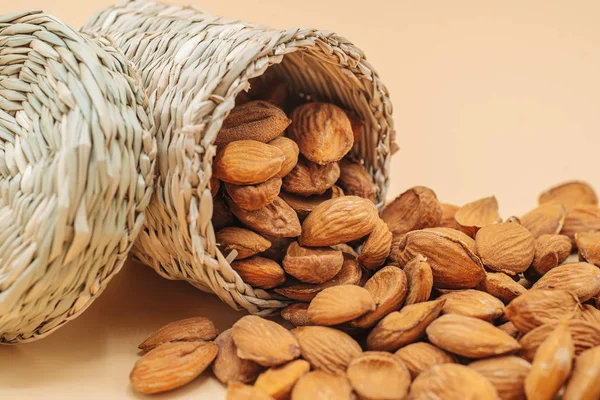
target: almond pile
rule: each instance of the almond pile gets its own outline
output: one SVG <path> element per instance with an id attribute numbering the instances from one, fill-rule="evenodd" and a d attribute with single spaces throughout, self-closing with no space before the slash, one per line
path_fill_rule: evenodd
<path id="1" fill-rule="evenodd" d="M 487 197 L 459 207 L 439 202 L 435 193 L 427 187 L 415 187 L 398 196 L 379 213 L 375 205 L 377 190 L 365 167 L 348 157 L 360 125 L 332 104 L 308 103 L 289 108 L 280 90 L 261 96 L 282 107 L 258 99 L 235 108 L 218 135 L 213 184 L 217 243 L 245 282 L 291 302 L 281 313 L 282 323 L 251 315 L 243 317 L 221 334 L 206 318 L 192 318 L 165 325 L 138 347 L 146 353 L 136 364 L 130 376 L 133 387 L 143 393 L 159 393 L 184 385 L 212 366 L 212 372 L 227 388 L 227 399 L 307 400 L 332 399 L 600 399 L 600 210 L 595 192 L 586 182 L 569 182 L 550 189 L 539 196 L 539 206 L 521 217 L 501 218 L 495 197 Z M 580 262 L 566 262 L 575 249 Z"/>

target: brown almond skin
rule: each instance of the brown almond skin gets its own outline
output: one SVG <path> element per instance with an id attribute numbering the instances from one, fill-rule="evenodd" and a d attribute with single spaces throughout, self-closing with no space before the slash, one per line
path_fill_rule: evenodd
<path id="1" fill-rule="evenodd" d="M 503 324 L 497 326 L 498 328 L 512 337 L 517 338 L 521 335 L 520 331 L 517 329 L 513 323 L 509 321 Z"/>
<path id="2" fill-rule="evenodd" d="M 446 314 L 434 321 L 428 326 L 426 331 L 430 342 L 447 351 L 469 358 L 482 358 L 510 353 L 519 350 L 521 346 L 515 339 L 486 321 L 475 318 L 452 314 Z"/>
<path id="3" fill-rule="evenodd" d="M 455 219 L 455 215 L 459 208 L 458 206 L 452 204 L 444 203 L 439 203 L 442 210 L 442 217 L 440 222 L 439 227 L 445 227 L 460 230 L 460 226 L 458 224 Z"/>
<path id="4" fill-rule="evenodd" d="M 246 385 L 242 383 L 238 382 L 231 382 L 228 386 L 226 400 L 274 400 L 274 398 L 265 393 L 261 390 L 252 386 Z"/>
<path id="5" fill-rule="evenodd" d="M 240 185 L 252 185 L 262 183 L 275 176 L 281 169 L 285 156 L 278 148 L 267 144 L 252 140 L 241 140 L 227 144 L 216 156 L 213 163 L 213 172 L 215 177 L 225 182 Z"/>
<path id="6" fill-rule="evenodd" d="M 302 357 L 310 363 L 313 368 L 332 374 L 343 374 L 346 370 L 349 364 L 354 358 L 362 353 L 360 345 L 349 335 L 339 330 L 327 327 L 315 326 L 305 326 L 296 328 L 292 330 L 300 345 L 302 353 Z"/>
<path id="7" fill-rule="evenodd" d="M 329 247 L 323 247 L 309 248 L 300 246 L 297 242 L 293 242 L 287 249 L 286 253 L 282 263 L 286 272 L 299 280 L 303 282 L 319 284 L 331 280 L 341 270 L 344 260 L 343 254 L 340 250 L 335 250 Z"/>
<path id="8" fill-rule="evenodd" d="M 372 177 L 367 170 L 361 163 L 346 158 L 340 161 L 340 176 L 337 183 L 344 191 L 348 195 L 353 195 L 365 198 L 377 203 L 377 187 L 374 183 Z"/>
<path id="9" fill-rule="evenodd" d="M 520 332 L 525 333 L 543 324 L 560 320 L 573 318 L 579 311 L 580 307 L 578 299 L 571 293 L 565 290 L 553 289 L 539 289 L 537 290 L 529 290 L 511 302 L 506 308 L 505 315 L 515 326 Z"/>
<path id="10" fill-rule="evenodd" d="M 329 326 L 341 324 L 352 320 L 361 316 L 368 312 L 375 310 L 376 305 L 369 291 L 362 287 L 354 285 L 341 285 L 327 288 L 317 294 L 310 304 L 308 310 L 308 315 L 313 324 L 318 325 Z"/>
<path id="11" fill-rule="evenodd" d="M 213 342 L 173 342 L 165 343 L 153 349 L 136 362 L 130 374 L 130 380 L 133 387 L 136 391 L 146 394 L 160 393 L 172 390 L 187 384 L 201 374 L 212 362 L 217 354 L 217 347 Z"/>
<path id="12" fill-rule="evenodd" d="M 559 233 L 562 230 L 566 215 L 566 209 L 562 204 L 556 203 L 546 203 L 532 210 L 520 218 L 521 224 L 529 230 L 535 238 L 548 234 L 555 235 Z"/>
<path id="13" fill-rule="evenodd" d="M 286 137 L 281 136 L 274 139 L 268 143 L 268 144 L 277 148 L 281 150 L 285 157 L 281 168 L 279 172 L 276 176 L 280 178 L 284 177 L 291 172 L 298 162 L 299 154 L 299 150 L 297 144 L 292 140 Z"/>
<path id="14" fill-rule="evenodd" d="M 203 317 L 194 317 L 171 322 L 162 327 L 150 336 L 137 347 L 144 352 L 151 350 L 162 344 L 170 342 L 184 342 L 211 341 L 217 337 L 218 332 L 211 320 Z"/>
<path id="15" fill-rule="evenodd" d="M 265 368 L 250 360 L 243 360 L 237 356 L 237 348 L 233 341 L 232 330 L 228 329 L 219 335 L 214 342 L 218 347 L 218 353 L 212 365 L 212 370 L 214 374 L 221 383 L 226 384 L 233 382 L 249 383 L 253 382 L 256 378 Z"/>
<path id="16" fill-rule="evenodd" d="M 477 248 L 477 252 L 485 266 L 490 269 L 512 275 L 525 271 L 531 264 L 534 258 L 535 250 L 535 241 L 532 234 L 524 227 L 515 223 L 500 223 L 482 227 L 477 233 L 475 240 Z"/>
<path id="17" fill-rule="evenodd" d="M 393 311 L 400 309 L 406 297 L 407 291 L 407 280 L 404 271 L 394 266 L 387 266 L 376 272 L 365 284 L 364 287 L 369 292 L 376 303 L 376 309 L 367 313 L 356 320 L 352 321 L 351 325 L 360 328 L 369 328 L 375 326 L 377 322 Z"/>
<path id="18" fill-rule="evenodd" d="M 525 395 L 524 382 L 531 369 L 531 364 L 525 360 L 515 356 L 500 356 L 476 361 L 469 364 L 468 367 L 475 370 L 491 382 L 496 389 L 500 398 L 504 400 L 520 400 L 525 399 Z"/>
<path id="19" fill-rule="evenodd" d="M 350 121 L 342 109 L 332 104 L 326 103 L 313 102 L 302 105 L 294 109 L 291 114 L 292 123 L 288 130 L 288 136 L 297 143 L 301 153 L 310 160 L 321 165 L 341 160 L 350 150 L 354 142 L 354 137 Z"/>
<path id="20" fill-rule="evenodd" d="M 576 360 L 572 374 L 563 396 L 563 400 L 592 400 L 600 398 L 600 385 L 597 384 L 600 380 L 600 347 L 596 347 L 582 352 Z"/>
<path id="21" fill-rule="evenodd" d="M 241 260 L 237 260 L 232 263 L 231 266 L 240 276 L 244 281 L 246 283 L 254 287 L 265 289 L 271 289 L 284 283 L 286 279 L 284 270 L 278 263 L 270 259 L 258 256 L 253 256 L 253 257 Z"/>
<path id="22" fill-rule="evenodd" d="M 292 390 L 297 381 L 310 370 L 310 364 L 304 360 L 296 360 L 282 366 L 271 368 L 260 375 L 257 380 L 254 386 L 259 389 L 268 394 L 277 400 L 285 400 L 289 398 Z"/>
<path id="23" fill-rule="evenodd" d="M 218 195 L 213 198 L 213 214 L 211 220 L 214 230 L 218 231 L 224 228 L 233 226 L 236 222 L 234 217 L 226 202 L 225 197 Z"/>
<path id="24" fill-rule="evenodd" d="M 302 377 L 297 383 L 292 391 L 291 400 L 304 400 L 308 399 L 319 400 L 349 400 L 353 398 L 352 389 L 345 376 L 341 375 L 334 375 L 321 371 L 312 371 Z"/>
<path id="25" fill-rule="evenodd" d="M 220 185 L 220 180 L 213 176 L 212 175 L 209 181 L 209 188 L 211 192 L 211 194 L 213 198 L 219 193 Z"/>
<path id="26" fill-rule="evenodd" d="M 219 247 L 226 256 L 233 250 L 237 250 L 238 254 L 236 257 L 237 260 L 247 258 L 262 252 L 271 247 L 271 242 L 260 235 L 248 229 L 236 227 L 228 227 L 221 230 L 216 233 L 216 240 Z"/>
<path id="27" fill-rule="evenodd" d="M 442 210 L 440 204 L 434 191 L 426 187 L 418 186 L 408 190 L 400 195 L 386 206 L 381 213 L 381 217 L 388 225 L 391 232 L 396 236 L 412 231 L 439 226 L 442 216 Z"/>
<path id="28" fill-rule="evenodd" d="M 402 399 L 406 397 L 411 381 L 411 377 L 409 371 L 399 358 L 393 356 L 392 354 L 384 352 L 365 352 L 352 360 L 346 372 L 346 376 L 353 388 L 360 398 L 371 399 Z"/>
<path id="29" fill-rule="evenodd" d="M 477 290 L 470 289 L 462 291 L 457 291 L 445 294 L 437 298 L 445 300 L 442 310 L 442 314 L 456 314 L 481 319 L 485 321 L 492 322 L 503 314 L 504 310 L 504 306 L 502 302 L 494 297 L 484 292 Z"/>
<path id="30" fill-rule="evenodd" d="M 233 214 L 245 225 L 261 234 L 270 236 L 291 238 L 299 236 L 301 232 L 301 226 L 297 215 L 293 209 L 277 196 L 272 203 L 258 210 L 252 211 L 244 210 L 236 205 L 233 201 L 227 198 L 227 203 Z"/>
<path id="31" fill-rule="evenodd" d="M 420 254 L 426 257 L 433 273 L 434 287 L 445 289 L 466 289 L 474 287 L 485 278 L 485 271 L 479 258 L 476 254 L 475 241 L 463 233 L 449 228 L 431 228 L 422 230 L 410 232 L 400 237 L 392 245 L 392 249 L 390 253 L 390 259 L 403 267 L 415 257 Z"/>
<path id="32" fill-rule="evenodd" d="M 592 305 L 588 304 L 584 304 L 581 311 L 579 315 L 579 319 L 581 319 L 592 324 L 600 326 L 600 310 Z"/>
<path id="33" fill-rule="evenodd" d="M 563 227 L 560 233 L 569 237 L 573 240 L 575 239 L 575 234 L 581 232 L 600 231 L 600 207 L 593 205 L 577 205 L 567 209 Z"/>
<path id="34" fill-rule="evenodd" d="M 408 369 L 411 375 L 412 379 L 414 379 L 420 374 L 433 366 L 448 363 L 456 363 L 456 360 L 454 356 L 435 346 L 425 342 L 416 342 L 403 347 L 396 351 L 395 356 L 399 358 L 405 365 Z"/>
<path id="35" fill-rule="evenodd" d="M 281 314 L 282 318 L 297 327 L 300 326 L 306 326 L 313 325 L 308 314 L 308 303 L 295 303 L 281 310 Z"/>
<path id="36" fill-rule="evenodd" d="M 279 194 L 282 182 L 280 178 L 274 177 L 265 182 L 255 185 L 235 185 L 228 183 L 225 184 L 225 189 L 230 197 L 240 208 L 251 211 L 260 209 L 271 203 Z"/>
<path id="37" fill-rule="evenodd" d="M 568 236 L 560 235 L 555 235 L 545 234 L 547 235 L 542 235 L 536 239 L 536 250 L 533 262 L 529 270 L 536 277 L 542 276 L 551 269 L 556 267 L 565 261 L 571 253 L 572 247 L 571 241 Z"/>
<path id="38" fill-rule="evenodd" d="M 591 264 L 598 266 L 600 266 L 600 231 L 596 232 L 588 232 L 576 233 L 575 236 L 576 243 L 579 253 L 580 259 L 584 260 Z"/>
<path id="39" fill-rule="evenodd" d="M 569 207 L 584 204 L 598 205 L 598 198 L 594 190 L 587 182 L 579 181 L 569 181 L 553 187 L 547 190 L 540 195 L 538 200 L 540 204 L 551 202 L 557 202 Z"/>
<path id="40" fill-rule="evenodd" d="M 263 234 L 264 238 L 268 240 L 272 245 L 262 253 L 261 256 L 268 258 L 281 263 L 285 255 L 287 249 L 291 243 L 295 241 L 296 238 L 291 238 L 277 237 Z"/>
<path id="41" fill-rule="evenodd" d="M 600 293 L 600 269 L 590 263 L 581 262 L 579 263 L 564 264 L 549 271 L 532 286 L 532 289 L 563 289 L 571 292 L 577 296 L 581 302 L 585 302 Z"/>
<path id="42" fill-rule="evenodd" d="M 364 243 L 358 260 L 361 265 L 368 269 L 374 269 L 382 266 L 388 257 L 391 249 L 392 241 L 392 234 L 387 225 L 381 218 L 379 220 L 374 229 L 369 235 Z"/>
<path id="43" fill-rule="evenodd" d="M 238 105 L 234 108 L 223 122 L 222 127 L 215 140 L 215 145 L 222 146 L 234 141 L 245 140 L 253 140 L 265 143 L 282 134 L 289 125 L 291 121 L 281 109 L 265 101 L 252 101 L 242 105 Z"/>
<path id="44" fill-rule="evenodd" d="M 340 174 L 340 169 L 337 163 L 332 163 L 321 165 L 312 162 L 301 156 L 296 165 L 283 179 L 283 188 L 286 192 L 303 196 L 320 195 L 324 193 L 334 185 L 338 179 Z"/>
<path id="45" fill-rule="evenodd" d="M 430 265 L 422 255 L 418 254 L 415 258 L 408 262 L 403 268 L 407 278 L 408 288 L 408 292 L 405 304 L 409 305 L 429 300 L 433 286 L 433 274 Z"/>
<path id="46" fill-rule="evenodd" d="M 458 209 L 455 215 L 455 220 L 458 224 L 461 230 L 469 236 L 474 238 L 479 229 L 485 226 L 501 222 L 502 220 L 498 212 L 498 203 L 495 197 L 493 195 L 492 197 L 488 197 L 466 204 Z"/>
<path id="47" fill-rule="evenodd" d="M 507 304 L 519 296 L 527 291 L 527 289 L 514 280 L 509 276 L 500 272 L 492 273 L 494 272 L 487 272 L 484 280 L 479 283 L 477 289 L 487 293 L 497 298 L 505 304 Z"/>
<path id="48" fill-rule="evenodd" d="M 329 246 L 353 241 L 369 234 L 373 231 L 379 220 L 377 208 L 371 201 L 355 196 L 344 196 L 325 201 L 318 205 L 303 222 L 300 240 L 301 245 L 310 247 Z"/>
<path id="49" fill-rule="evenodd" d="M 462 365 L 454 364 L 442 364 L 440 365 L 435 365 L 428 370 L 422 373 L 415 379 L 410 388 L 409 399 L 413 400 L 440 399 L 457 399 L 497 400 L 498 396 L 497 391 L 490 381 L 474 370 Z"/>
<path id="50" fill-rule="evenodd" d="M 298 215 L 298 216 L 301 221 L 305 219 L 316 206 L 327 200 L 337 197 L 345 196 L 343 192 L 338 186 L 334 186 L 321 195 L 307 196 L 303 196 L 285 192 L 285 191 L 280 192 L 280 197 L 294 209 Z"/>

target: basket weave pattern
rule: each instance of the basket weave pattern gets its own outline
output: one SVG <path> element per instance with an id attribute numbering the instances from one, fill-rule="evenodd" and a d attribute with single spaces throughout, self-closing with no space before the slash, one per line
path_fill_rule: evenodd
<path id="1" fill-rule="evenodd" d="M 89 20 L 82 30 L 108 35 L 136 66 L 149 96 L 154 113 L 154 128 L 158 146 L 158 173 L 156 190 L 147 211 L 145 226 L 133 248 L 134 255 L 167 279 L 183 279 L 203 290 L 213 292 L 234 308 L 244 307 L 252 313 L 265 314 L 286 304 L 263 290 L 255 289 L 244 283 L 217 248 L 211 220 L 213 203 L 209 185 L 216 148 L 213 143 L 223 121 L 234 106 L 236 94 L 249 88 L 249 80 L 265 73 L 289 83 L 294 91 L 309 94 L 313 99 L 332 102 L 354 112 L 365 121 L 365 135 L 354 149 L 355 155 L 364 160 L 379 189 L 379 200 L 385 199 L 390 158 L 394 148 L 393 127 L 387 90 L 360 50 L 347 40 L 333 33 L 309 29 L 293 29 L 282 31 L 209 15 L 193 8 L 165 5 L 158 3 L 135 0 L 103 10 Z"/>
<path id="2" fill-rule="evenodd" d="M 140 81 L 122 53 L 113 47 L 106 38 L 93 38 L 81 34 L 39 10 L 0 16 L 0 342 L 11 343 L 29 341 L 44 337 L 86 309 L 123 265 L 132 244 L 143 225 L 144 210 L 151 198 L 157 145 L 150 133 L 151 119 Z"/>

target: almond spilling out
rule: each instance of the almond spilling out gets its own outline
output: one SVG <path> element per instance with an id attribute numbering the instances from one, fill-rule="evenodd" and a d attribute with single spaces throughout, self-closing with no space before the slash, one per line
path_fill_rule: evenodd
<path id="1" fill-rule="evenodd" d="M 296 211 L 300 220 L 304 220 L 315 207 L 327 200 L 338 197 L 344 196 L 343 192 L 338 186 L 334 186 L 321 195 L 303 196 L 285 192 L 285 191 L 280 192 L 280 197 Z"/>
<path id="2" fill-rule="evenodd" d="M 304 400 L 308 399 L 317 400 L 347 400 L 352 399 L 352 388 L 344 375 L 333 375 L 323 371 L 312 371 L 302 377 L 297 383 L 292 391 L 291 400 Z"/>
<path id="3" fill-rule="evenodd" d="M 388 228 L 387 224 L 383 220 L 379 219 L 374 229 L 367 238 L 364 243 L 358 260 L 361 265 L 368 269 L 374 269 L 383 265 L 389 255 L 392 243 L 392 234 Z"/>
<path id="4" fill-rule="evenodd" d="M 310 370 L 310 364 L 304 360 L 296 360 L 282 366 L 271 368 L 261 374 L 256 381 L 255 386 L 257 388 L 268 394 L 277 400 L 285 400 L 289 398 L 292 390 L 297 381 Z"/>
<path id="5" fill-rule="evenodd" d="M 315 102 L 302 105 L 294 109 L 291 115 L 292 123 L 288 130 L 288 136 L 297 143 L 301 154 L 310 160 L 318 164 L 325 164 L 341 160 L 350 150 L 354 142 L 354 138 L 350 121 L 342 109 L 332 104 Z"/>
<path id="6" fill-rule="evenodd" d="M 280 178 L 284 177 L 291 172 L 296 165 L 298 161 L 299 155 L 299 150 L 297 144 L 292 140 L 288 138 L 284 137 L 278 137 L 267 143 L 281 150 L 285 158 L 283 162 L 282 166 L 280 170 L 276 176 Z"/>
<path id="7" fill-rule="evenodd" d="M 596 347 L 585 351 L 580 354 L 575 361 L 575 365 L 570 379 L 563 397 L 564 400 L 590 400 L 600 398 L 600 386 L 598 383 L 600 380 L 600 347 Z"/>
<path id="8" fill-rule="evenodd" d="M 221 230 L 216 233 L 216 240 L 219 247 L 224 254 L 227 255 L 232 251 L 236 249 L 237 253 L 236 260 L 247 258 L 253 256 L 266 250 L 271 247 L 271 242 L 260 235 L 248 229 L 236 227 L 228 227 Z"/>
<path id="9" fill-rule="evenodd" d="M 137 347 L 143 351 L 149 351 L 164 343 L 173 342 L 182 342 L 211 341 L 217 337 L 218 331 L 209 319 L 201 317 L 193 317 L 169 323 L 150 336 Z"/>
<path id="10" fill-rule="evenodd" d="M 400 235 L 413 230 L 417 230 L 439 226 L 442 215 L 442 209 L 435 194 L 431 189 L 421 186 L 417 186 L 406 191 L 399 196 L 386 206 L 382 212 L 381 217 L 388 225 L 391 232 L 395 235 Z"/>
<path id="11" fill-rule="evenodd" d="M 340 176 L 340 169 L 338 163 L 332 163 L 320 165 L 300 157 L 296 165 L 283 179 L 283 189 L 287 192 L 303 196 L 320 195 L 333 186 Z"/>
<path id="12" fill-rule="evenodd" d="M 551 202 L 555 202 L 560 203 L 568 207 L 584 204 L 598 205 L 598 197 L 593 189 L 588 183 L 580 181 L 569 181 L 551 188 L 541 194 L 538 200 L 540 204 Z"/>
<path id="13" fill-rule="evenodd" d="M 564 264 L 549 271 L 534 284 L 532 289 L 563 289 L 569 291 L 577 296 L 581 302 L 585 302 L 595 296 L 600 292 L 600 269 L 592 264 L 581 262 L 580 263 Z"/>
<path id="14" fill-rule="evenodd" d="M 264 367 L 250 360 L 246 360 L 242 359 L 237 356 L 237 348 L 234 344 L 231 329 L 228 329 L 220 334 L 214 341 L 218 348 L 218 353 L 212 365 L 212 369 L 214 374 L 221 383 L 226 384 L 233 382 L 250 383 L 254 381 L 259 374 L 263 371 Z"/>
<path id="15" fill-rule="evenodd" d="M 520 344 L 512 337 L 488 322 L 475 318 L 452 314 L 448 314 L 442 316 L 430 324 L 427 328 L 427 335 L 430 341 L 437 346 L 452 353 L 471 358 L 482 358 L 515 352 L 521 348 Z"/>
<path id="16" fill-rule="evenodd" d="M 243 224 L 261 234 L 278 237 L 296 237 L 300 235 L 301 231 L 300 222 L 297 215 L 293 209 L 279 197 L 276 197 L 272 203 L 260 209 L 252 211 L 245 210 L 239 207 L 232 201 L 228 199 L 227 203 L 232 212 Z"/>
<path id="17" fill-rule="evenodd" d="M 569 237 L 573 240 L 575 239 L 575 234 L 581 232 L 600 231 L 600 207 L 593 205 L 578 205 L 567 209 L 567 211 L 563 227 L 560 233 Z"/>
<path id="18" fill-rule="evenodd" d="M 423 372 L 435 365 L 450 363 L 455 363 L 456 359 L 450 354 L 431 344 L 423 342 L 416 342 L 400 348 L 395 354 L 404 364 L 409 371 L 413 379 Z"/>
<path id="19" fill-rule="evenodd" d="M 524 215 L 520 218 L 521 224 L 530 231 L 535 238 L 548 234 L 551 235 L 556 235 L 562 230 L 566 215 L 566 209 L 561 203 L 546 203 L 536 208 Z"/>
<path id="20" fill-rule="evenodd" d="M 531 364 L 525 360 L 515 356 L 502 356 L 476 361 L 469 364 L 468 367 L 473 369 L 489 380 L 496 389 L 500 398 L 504 400 L 514 400 L 525 399 L 525 391 L 524 384 L 525 378 L 529 375 L 531 368 Z"/>
<path id="21" fill-rule="evenodd" d="M 479 283 L 477 289 L 487 293 L 495 297 L 506 304 L 510 302 L 527 291 L 524 287 L 507 275 L 503 273 L 497 273 L 487 272 L 484 280 Z"/>
<path id="22" fill-rule="evenodd" d="M 579 252 L 580 258 L 590 263 L 600 267 L 600 230 L 595 232 L 586 232 L 576 233 L 575 236 L 576 244 Z"/>
<path id="23" fill-rule="evenodd" d="M 367 235 L 373 231 L 379 220 L 377 208 L 371 201 L 355 196 L 344 196 L 325 201 L 318 205 L 303 222 L 300 243 L 304 246 L 314 247 L 335 245 L 352 241 Z"/>
<path id="24" fill-rule="evenodd" d="M 222 181 L 238 185 L 252 185 L 264 182 L 278 174 L 281 169 L 285 157 L 282 151 L 273 146 L 253 140 L 241 140 L 227 144 L 216 156 L 213 163 L 213 171 L 215 176 Z"/>
<path id="25" fill-rule="evenodd" d="M 323 283 L 332 279 L 341 269 L 344 261 L 343 252 L 328 247 L 319 247 L 309 248 L 300 246 L 297 242 L 293 242 L 287 249 L 286 254 L 283 260 L 283 266 L 286 272 L 301 281 L 309 283 Z"/>
<path id="26" fill-rule="evenodd" d="M 568 236 L 547 234 L 541 236 L 536 239 L 536 249 L 534 259 L 530 269 L 538 277 L 543 275 L 551 269 L 556 267 L 565 261 L 571 253 L 572 246 L 571 241 Z"/>
<path id="27" fill-rule="evenodd" d="M 418 254 L 415 258 L 408 262 L 403 268 L 407 278 L 408 288 L 408 292 L 405 304 L 409 305 L 422 302 L 429 300 L 433 286 L 433 275 L 430 265 L 422 255 Z"/>
<path id="28" fill-rule="evenodd" d="M 402 236 L 392 244 L 392 249 L 390 255 L 391 260 L 403 266 L 420 254 L 425 257 L 432 270 L 434 287 L 445 289 L 466 289 L 474 287 L 485 278 L 485 270 L 476 252 L 475 241 L 464 233 L 450 228 L 431 228 L 418 231 L 413 231 Z"/>
<path id="29" fill-rule="evenodd" d="M 527 229 L 520 225 L 515 223 L 500 223 L 492 225 L 484 226 L 477 232 L 475 240 L 478 254 L 486 267 L 493 270 L 506 273 L 511 275 L 525 271 L 531 264 L 534 258 L 535 250 L 535 241 L 532 235 Z"/>
<path id="30" fill-rule="evenodd" d="M 289 322 L 296 327 L 301 326 L 305 326 L 312 325 L 312 321 L 308 315 L 308 308 L 309 304 L 305 303 L 295 303 L 285 308 L 281 311 L 281 315 L 283 319 Z"/>
<path id="31" fill-rule="evenodd" d="M 340 161 L 340 175 L 338 183 L 347 195 L 353 195 L 368 199 L 376 203 L 377 201 L 377 188 L 374 184 L 373 179 L 364 166 L 359 162 L 348 160 L 346 158 Z"/>
<path id="32" fill-rule="evenodd" d="M 501 301 L 487 293 L 481 291 L 469 289 L 470 290 L 458 291 L 445 294 L 439 297 L 440 300 L 446 300 L 442 309 L 442 314 L 455 314 L 482 319 L 489 322 L 493 321 L 502 315 L 504 311 L 504 305 Z"/>
<path id="33" fill-rule="evenodd" d="M 365 352 L 354 359 L 348 367 L 346 375 L 351 385 L 360 398 L 369 399 L 404 399 L 408 392 L 409 386 L 411 382 L 411 376 L 408 370 L 401 360 L 390 353 L 382 352 Z"/>
<path id="34" fill-rule="evenodd" d="M 496 198 L 492 196 L 493 197 L 487 197 L 465 205 L 458 209 L 455 214 L 455 219 L 461 230 L 471 237 L 475 237 L 475 235 L 479 229 L 485 226 L 501 222 L 502 220 L 498 211 L 498 203 Z"/>
<path id="35" fill-rule="evenodd" d="M 520 332 L 525 333 L 543 324 L 564 319 L 570 319 L 577 315 L 580 308 L 578 298 L 566 290 L 550 289 L 540 289 L 538 290 L 529 290 L 514 300 L 506 307 L 505 314 L 507 318 L 511 321 Z"/>
<path id="36" fill-rule="evenodd" d="M 265 182 L 255 185 L 236 185 L 228 183 L 225 184 L 225 188 L 232 201 L 241 208 L 247 210 L 251 211 L 260 209 L 273 202 L 274 199 L 279 195 L 282 182 L 280 178 L 275 177 L 269 179 Z"/>
<path id="37" fill-rule="evenodd" d="M 324 289 L 324 290 L 317 294 L 310 304 L 308 310 L 308 315 L 311 321 L 316 325 L 323 325 L 328 326 L 335 325 L 350 321 L 361 316 L 370 311 L 375 310 L 375 302 L 369 291 L 363 287 L 352 285 L 341 285 Z"/>
<path id="38" fill-rule="evenodd" d="M 234 271 L 236 271 L 245 282 L 255 287 L 265 289 L 270 289 L 278 286 L 285 282 L 285 274 L 283 268 L 276 262 L 268 258 L 257 256 L 252 256 L 254 257 L 234 261 L 231 265 Z"/>
<path id="39" fill-rule="evenodd" d="M 489 380 L 475 370 L 465 366 L 456 364 L 443 364 L 434 366 L 422 373 L 415 379 L 410 388 L 409 399 L 421 400 L 430 399 L 465 399 L 494 400 L 498 400 L 498 394 L 495 388 Z"/>
<path id="40" fill-rule="evenodd" d="M 232 328 L 232 336 L 237 349 L 238 357 L 247 360 L 251 360 L 263 366 L 274 366 L 282 364 L 300 357 L 300 349 L 297 339 L 287 329 L 276 323 L 257 316 L 244 316 L 234 324 Z"/>

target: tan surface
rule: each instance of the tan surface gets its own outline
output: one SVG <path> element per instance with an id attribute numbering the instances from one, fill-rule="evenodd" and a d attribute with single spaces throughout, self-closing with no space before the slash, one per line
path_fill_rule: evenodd
<path id="1" fill-rule="evenodd" d="M 475 1 L 431 2 L 374 0 L 367 3 L 354 0 L 259 1 L 235 0 L 176 0 L 180 4 L 192 2 L 211 12 L 278 27 L 305 26 L 330 29 L 345 35 L 363 48 L 386 82 L 394 101 L 399 143 L 402 149 L 393 163 L 392 195 L 418 183 L 433 187 L 441 199 L 458 204 L 494 193 L 499 198 L 502 215 L 521 214 L 533 206 L 539 191 L 558 181 L 575 177 L 588 180 L 600 190 L 598 154 L 600 150 L 600 37 L 597 25 L 600 3 L 594 1 L 564 2 L 521 1 L 510 4 Z M 221 330 L 227 328 L 242 314 L 233 312 L 214 298 L 199 292 L 186 284 L 161 280 L 148 269 L 131 264 L 115 280 L 102 297 L 84 315 L 44 341 L 16 347 L 0 347 L 0 398 L 29 399 L 108 399 L 137 398 L 128 385 L 127 374 L 137 358 L 135 349 L 140 340 L 164 322 L 193 315 L 213 317 Z M 112 0 L 0 0 L 0 13 L 30 8 L 43 8 L 71 24 L 78 26 L 94 11 Z M 158 398 L 221 399 L 223 391 L 213 378 L 201 378 L 186 388 Z"/>

